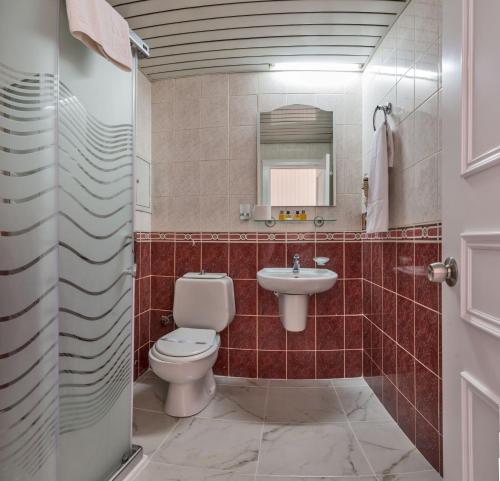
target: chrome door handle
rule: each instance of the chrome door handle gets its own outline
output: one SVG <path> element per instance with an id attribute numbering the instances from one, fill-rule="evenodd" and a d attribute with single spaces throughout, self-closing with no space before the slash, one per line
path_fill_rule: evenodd
<path id="1" fill-rule="evenodd" d="M 456 260 L 451 257 L 447 257 L 444 263 L 438 262 L 430 264 L 427 269 L 427 274 L 428 280 L 432 282 L 439 283 L 446 282 L 450 287 L 455 286 L 458 280 L 458 266 Z"/>
<path id="2" fill-rule="evenodd" d="M 134 263 L 131 267 L 127 268 L 124 270 L 124 274 L 128 274 L 135 278 L 137 273 L 137 264 Z"/>

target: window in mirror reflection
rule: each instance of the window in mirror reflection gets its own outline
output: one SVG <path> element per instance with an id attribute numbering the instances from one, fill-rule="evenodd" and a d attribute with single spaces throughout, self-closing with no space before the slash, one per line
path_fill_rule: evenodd
<path id="1" fill-rule="evenodd" d="M 333 142 L 333 113 L 305 105 L 291 105 L 260 114 L 259 173 L 258 171 L 259 203 L 281 207 L 308 206 L 324 206 L 335 205 Z"/>

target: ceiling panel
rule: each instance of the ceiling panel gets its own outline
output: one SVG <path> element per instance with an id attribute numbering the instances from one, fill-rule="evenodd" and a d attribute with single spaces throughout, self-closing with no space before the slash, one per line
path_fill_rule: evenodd
<path id="1" fill-rule="evenodd" d="M 140 61 L 141 69 L 152 79 L 175 77 L 202 73 L 256 71 L 267 71 L 277 62 L 326 62 L 364 65 L 370 57 L 381 39 L 405 7 L 409 0 L 160 0 L 107 0 L 128 20 L 130 27 L 136 31 L 151 48 L 151 57 Z"/>

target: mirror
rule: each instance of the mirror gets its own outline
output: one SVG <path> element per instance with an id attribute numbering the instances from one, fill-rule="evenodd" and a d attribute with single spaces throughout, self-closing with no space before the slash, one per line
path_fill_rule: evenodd
<path id="1" fill-rule="evenodd" d="M 269 112 L 259 113 L 258 140 L 258 198 L 260 204 L 283 207 L 335 206 L 335 166 L 333 138 L 333 112 L 306 105 L 291 105 L 278 108 Z"/>

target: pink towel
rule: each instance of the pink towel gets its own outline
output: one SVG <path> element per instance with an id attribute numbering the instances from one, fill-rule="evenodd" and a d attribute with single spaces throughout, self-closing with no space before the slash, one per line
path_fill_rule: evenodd
<path id="1" fill-rule="evenodd" d="M 131 71 L 132 67 L 132 56 L 129 38 L 129 28 L 125 19 L 110 5 L 104 0 L 66 0 L 67 11 L 70 31 L 72 35 L 83 43 L 89 48 L 110 61 L 122 70 Z"/>

